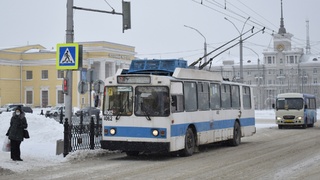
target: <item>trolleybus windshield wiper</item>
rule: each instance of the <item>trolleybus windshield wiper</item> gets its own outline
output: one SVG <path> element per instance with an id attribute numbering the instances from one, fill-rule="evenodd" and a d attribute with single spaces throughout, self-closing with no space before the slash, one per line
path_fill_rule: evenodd
<path id="1" fill-rule="evenodd" d="M 123 107 L 120 107 L 120 111 L 119 112 L 116 116 L 116 120 L 119 120 L 121 116 L 124 111 L 124 108 L 126 104 L 125 103 L 121 106 Z"/>
<path id="2" fill-rule="evenodd" d="M 119 120 L 121 116 L 122 112 L 119 112 L 116 116 L 116 120 Z"/>
<path id="3" fill-rule="evenodd" d="M 146 110 L 142 111 L 144 112 L 146 119 L 150 121 L 151 119 L 149 115 Z"/>

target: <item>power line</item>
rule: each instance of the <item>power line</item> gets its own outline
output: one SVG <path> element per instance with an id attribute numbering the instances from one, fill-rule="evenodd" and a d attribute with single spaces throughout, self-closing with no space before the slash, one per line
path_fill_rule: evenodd
<path id="1" fill-rule="evenodd" d="M 114 12 L 116 10 L 106 1 L 108 0 L 104 0 L 109 6 Z"/>
<path id="2" fill-rule="evenodd" d="M 250 20 L 248 21 L 248 25 L 255 25 L 266 28 L 265 33 L 274 36 L 275 30 L 272 29 L 266 26 L 263 26 L 261 22 L 253 16 L 242 10 L 233 4 L 229 2 L 225 1 L 225 5 L 223 5 L 215 0 L 206 0 L 207 4 L 205 4 L 201 3 L 201 5 L 209 9 L 217 12 L 235 20 L 241 22 L 245 22 L 243 21 L 247 18 L 242 15 L 236 12 L 231 8 L 227 8 L 230 6 L 227 7 L 227 4 L 234 8 L 250 17 Z M 272 26 L 276 27 L 278 27 L 255 11 L 243 3 L 238 0 L 243 6 L 253 12 L 264 20 L 271 24 Z M 295 37 L 294 38 L 293 36 L 292 41 L 295 45 L 304 47 L 305 41 L 306 40 L 302 40 Z M 315 51 L 319 52 L 317 48 L 314 47 L 319 43 L 316 43 L 316 44 L 312 46 L 312 50 Z M 268 46 L 269 49 L 272 41 L 272 37 L 271 40 Z M 197 1 L 193 0 L 195 3 L 199 3 Z M 224 12 L 222 12 L 226 10 L 229 13 Z M 211 7 L 214 6 L 218 8 Z M 232 14 L 227 14 L 230 13 Z"/>

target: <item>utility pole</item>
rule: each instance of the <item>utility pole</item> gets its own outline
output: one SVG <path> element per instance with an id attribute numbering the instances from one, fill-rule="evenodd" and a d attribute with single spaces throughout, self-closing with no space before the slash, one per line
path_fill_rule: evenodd
<path id="1" fill-rule="evenodd" d="M 71 124 L 72 112 L 72 80 L 73 76 L 72 74 L 72 70 L 68 70 L 66 71 L 67 85 L 68 87 L 67 94 L 65 94 L 64 103 L 65 101 L 65 113 L 67 119 L 68 117 L 68 123 Z M 67 0 L 67 10 L 66 33 L 66 43 L 73 43 L 74 39 L 74 32 L 73 13 L 73 4 L 74 4 L 73 0 Z"/>
<path id="2" fill-rule="evenodd" d="M 123 11 L 122 13 L 115 12 L 114 10 L 112 11 L 107 11 L 91 9 L 87 8 L 77 7 L 74 6 L 74 1 L 72 0 L 67 0 L 67 21 L 66 25 L 67 29 L 66 30 L 66 43 L 73 43 L 74 41 L 74 30 L 73 13 L 73 9 L 83 10 L 88 11 L 104 13 L 114 14 L 123 16 L 123 33 L 125 29 L 126 30 L 131 29 L 131 17 L 130 12 L 131 14 L 130 6 L 130 2 L 122 1 L 122 5 Z M 64 104 L 65 102 L 65 107 L 66 119 L 67 117 L 70 125 L 72 121 L 72 92 L 72 82 L 73 78 L 72 74 L 72 70 L 67 70 L 66 73 L 66 77 L 67 81 L 66 86 L 67 84 L 67 91 L 65 95 Z M 92 87 L 92 83 L 90 83 L 90 92 Z M 91 93 L 89 97 L 91 98 Z M 90 104 L 91 103 L 91 99 L 90 100 Z"/>
<path id="3" fill-rule="evenodd" d="M 190 26 L 184 25 L 186 27 L 194 30 L 198 32 L 204 39 L 204 63 L 208 62 L 207 61 L 207 45 L 205 36 L 198 30 L 197 29 Z"/>
<path id="4" fill-rule="evenodd" d="M 240 37 L 239 35 L 240 39 L 239 41 L 240 45 L 239 43 L 240 49 L 240 81 L 241 83 L 245 82 L 243 80 L 243 46 L 242 33 L 245 26 L 245 25 L 250 18 L 249 16 L 244 23 L 242 28 L 241 31 L 240 31 L 234 23 L 225 17 L 225 20 L 229 21 L 236 29 L 239 33 Z"/>

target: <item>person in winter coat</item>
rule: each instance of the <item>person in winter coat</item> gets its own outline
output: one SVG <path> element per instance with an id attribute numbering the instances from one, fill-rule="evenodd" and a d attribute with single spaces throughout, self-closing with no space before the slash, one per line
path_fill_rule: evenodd
<path id="1" fill-rule="evenodd" d="M 7 135 L 10 140 L 11 148 L 11 159 L 14 161 L 23 161 L 20 156 L 21 154 L 20 149 L 20 145 L 24 138 L 23 133 L 24 129 L 28 127 L 27 121 L 25 115 L 26 114 L 22 111 L 20 106 L 18 106 L 13 113 L 12 118 L 11 116 L 10 126 L 6 135 Z"/>

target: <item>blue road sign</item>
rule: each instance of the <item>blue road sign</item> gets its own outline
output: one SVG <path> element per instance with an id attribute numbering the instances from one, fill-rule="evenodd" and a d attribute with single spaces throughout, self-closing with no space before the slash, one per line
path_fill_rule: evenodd
<path id="1" fill-rule="evenodd" d="M 56 61 L 56 68 L 62 70 L 74 70 L 79 68 L 79 45 L 76 43 L 68 43 L 66 44 L 57 44 Z"/>

